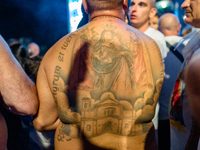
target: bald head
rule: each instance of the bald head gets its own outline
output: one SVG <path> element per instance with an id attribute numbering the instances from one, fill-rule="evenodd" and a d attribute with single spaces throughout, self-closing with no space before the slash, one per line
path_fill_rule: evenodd
<path id="1" fill-rule="evenodd" d="M 174 14 L 170 13 L 167 13 L 163 15 L 159 18 L 158 27 L 159 31 L 160 31 L 166 36 L 175 36 L 176 34 L 176 37 L 179 33 L 181 26 L 181 25 L 179 21 L 178 16 L 177 18 Z"/>
<path id="2" fill-rule="evenodd" d="M 29 45 L 28 43 L 28 49 L 30 54 L 30 58 L 32 58 L 38 55 L 39 55 L 40 51 L 40 49 L 39 45 L 33 42 L 32 41 Z"/>

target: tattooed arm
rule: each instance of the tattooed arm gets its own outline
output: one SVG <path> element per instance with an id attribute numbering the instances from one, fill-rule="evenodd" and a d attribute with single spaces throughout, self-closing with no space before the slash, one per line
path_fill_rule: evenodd
<path id="1" fill-rule="evenodd" d="M 0 62 L 0 76 L 1 74 L 0 81 L 0 94 L 3 99 L 3 102 L 6 108 L 10 110 L 12 112 L 19 115 L 35 115 L 37 111 L 38 105 L 38 101 L 35 86 L 34 84 L 27 76 L 14 57 L 11 52 L 10 49 L 2 37 L 0 35 L 0 57 L 1 55 Z"/>
<path id="2" fill-rule="evenodd" d="M 46 72 L 44 66 L 44 62 L 42 62 L 40 67 L 38 71 L 37 80 L 37 84 L 36 82 L 37 87 L 39 102 L 39 109 L 37 115 L 38 116 L 35 116 L 33 123 L 35 128 L 39 131 L 48 130 L 55 130 L 59 122 L 56 105 L 48 83 L 47 78 Z"/>
<path id="3" fill-rule="evenodd" d="M 59 74 L 60 76 L 60 62 L 63 62 L 63 53 L 59 52 L 62 50 L 62 45 L 59 43 L 62 43 L 62 39 L 61 42 L 59 42 L 52 47 L 44 56 L 39 69 L 38 72 L 37 81 L 36 86 L 37 84 L 37 88 L 39 100 L 39 109 L 38 113 L 33 122 L 35 127 L 38 131 L 49 130 L 55 130 L 60 121 L 60 119 L 58 119 L 58 111 L 57 107 L 58 103 L 57 98 L 59 94 L 59 89 L 61 90 L 58 79 L 59 80 L 60 79 Z"/>

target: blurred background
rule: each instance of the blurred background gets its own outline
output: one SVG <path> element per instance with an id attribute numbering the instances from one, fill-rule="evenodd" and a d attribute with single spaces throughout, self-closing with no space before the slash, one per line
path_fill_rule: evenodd
<path id="1" fill-rule="evenodd" d="M 40 55 L 44 55 L 49 48 L 65 35 L 75 30 L 79 27 L 87 23 L 88 19 L 87 13 L 83 12 L 82 4 L 82 0 L 1 0 L 0 7 L 0 34 L 7 40 L 11 38 L 17 38 L 24 37 L 28 38 L 32 41 L 36 42 L 40 47 Z M 180 7 L 183 1 L 184 0 L 176 0 L 172 1 L 168 0 L 160 0 L 156 2 L 156 6 L 158 10 L 158 13 L 162 14 L 167 12 L 171 12 L 177 15 L 181 21 L 182 27 L 185 27 L 183 20 L 184 11 Z"/>

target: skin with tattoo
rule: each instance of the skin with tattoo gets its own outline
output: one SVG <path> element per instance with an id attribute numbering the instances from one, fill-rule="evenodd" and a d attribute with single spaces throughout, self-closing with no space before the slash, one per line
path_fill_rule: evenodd
<path id="1" fill-rule="evenodd" d="M 107 149 L 114 149 L 127 150 L 136 149 L 140 150 L 152 148 L 155 139 L 151 121 L 154 116 L 155 108 L 162 84 L 164 75 L 163 64 L 159 48 L 155 42 L 141 32 L 126 24 L 123 19 L 123 15 L 124 11 L 123 6 L 127 6 L 127 1 L 123 1 L 124 5 L 120 7 L 121 11 L 119 9 L 107 12 L 103 11 L 90 13 L 90 23 L 76 31 L 65 36 L 56 43 L 46 54 L 43 59 L 38 73 L 37 86 L 40 104 L 38 114 L 34 120 L 34 125 L 38 131 L 56 129 L 55 140 L 55 150 L 60 150 Z M 83 3 L 87 12 L 87 6 L 84 0 Z"/>

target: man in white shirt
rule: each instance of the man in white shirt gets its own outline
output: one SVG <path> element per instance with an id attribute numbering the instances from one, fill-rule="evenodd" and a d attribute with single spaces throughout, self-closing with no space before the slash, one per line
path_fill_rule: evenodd
<path id="1" fill-rule="evenodd" d="M 170 13 L 166 13 L 162 15 L 159 19 L 158 26 L 158 30 L 164 34 L 166 40 L 170 45 L 175 46 L 182 38 L 182 37 L 177 35 L 179 35 L 180 28 L 181 30 L 181 26 L 178 16 L 177 18 L 174 14 Z"/>
<path id="2" fill-rule="evenodd" d="M 162 33 L 150 27 L 149 23 L 151 18 L 153 18 L 156 14 L 157 10 L 155 7 L 155 1 L 153 0 L 131 0 L 131 3 L 129 9 L 129 17 L 131 26 L 132 26 L 143 32 L 147 35 L 154 39 L 155 41 L 158 45 L 161 51 L 161 54 L 163 59 L 165 58 L 167 54 L 167 50 L 164 36 Z"/>

